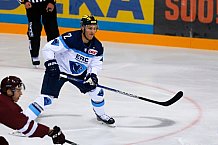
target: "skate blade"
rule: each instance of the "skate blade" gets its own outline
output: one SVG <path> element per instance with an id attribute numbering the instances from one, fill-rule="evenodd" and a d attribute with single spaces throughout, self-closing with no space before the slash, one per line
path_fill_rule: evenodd
<path id="1" fill-rule="evenodd" d="M 111 124 L 108 124 L 102 121 L 100 121 L 98 120 L 99 123 L 103 125 L 105 125 L 109 127 L 115 128 L 116 126 L 116 124 L 115 123 Z"/>
<path id="2" fill-rule="evenodd" d="M 24 137 L 28 137 L 26 136 L 22 133 L 16 130 L 11 132 L 8 134 L 15 136 Z"/>
<path id="3" fill-rule="evenodd" d="M 33 65 L 34 69 L 39 69 L 39 65 L 34 65 L 34 67 Z"/>
<path id="4" fill-rule="evenodd" d="M 115 128 L 116 126 L 115 122 L 114 124 L 106 124 L 110 127 Z"/>

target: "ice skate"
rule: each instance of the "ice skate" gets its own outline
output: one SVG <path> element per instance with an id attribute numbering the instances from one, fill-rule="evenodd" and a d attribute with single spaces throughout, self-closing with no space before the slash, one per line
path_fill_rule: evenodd
<path id="1" fill-rule="evenodd" d="M 105 114 L 104 114 L 100 116 L 96 114 L 97 118 L 97 120 L 103 124 L 105 124 L 111 127 L 116 127 L 115 122 L 115 120 L 111 117 Z"/>
<path id="2" fill-rule="evenodd" d="M 32 57 L 32 63 L 34 67 L 34 68 L 38 69 L 40 64 L 40 61 L 38 57 Z"/>

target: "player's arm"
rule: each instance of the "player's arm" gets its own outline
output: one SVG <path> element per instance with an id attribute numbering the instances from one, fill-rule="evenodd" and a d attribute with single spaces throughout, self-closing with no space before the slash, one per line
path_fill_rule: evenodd
<path id="1" fill-rule="evenodd" d="M 93 57 L 88 68 L 88 72 L 87 70 L 88 73 L 85 79 L 85 81 L 91 85 L 91 86 L 95 86 L 96 87 L 98 83 L 98 76 L 97 76 L 99 71 L 102 69 L 103 59 L 103 47 L 98 47 L 101 48 L 97 50 L 99 50 L 96 56 Z M 90 90 L 95 88 L 90 87 Z"/>
<path id="2" fill-rule="evenodd" d="M 104 49 L 101 43 L 100 42 L 96 44 L 96 50 L 97 54 L 94 53 L 93 52 L 93 56 L 95 54 L 95 55 L 92 59 L 88 69 L 88 73 L 93 73 L 97 75 L 98 73 L 102 68 L 103 60 L 103 55 Z"/>
<path id="3" fill-rule="evenodd" d="M 101 69 L 102 69 L 103 59 L 103 55 L 101 56 L 97 56 L 92 59 L 90 66 L 89 70 L 90 68 L 90 71 L 88 72 L 92 73 L 96 74 L 96 76 Z"/>
<path id="4" fill-rule="evenodd" d="M 1 112 L 2 117 L 1 118 L 1 122 L 5 125 L 12 129 L 17 130 L 25 135 L 29 137 L 39 137 L 43 138 L 46 135 L 50 136 L 52 139 L 54 144 L 63 144 L 65 141 L 65 137 L 63 133 L 61 132 L 60 128 L 56 126 L 52 129 L 42 124 L 41 124 L 29 119 L 29 118 L 22 113 L 12 111 L 8 109 L 5 109 L 4 113 Z M 11 115 L 8 115 L 9 114 Z"/>
<path id="5" fill-rule="evenodd" d="M 21 132 L 27 136 L 32 137 L 43 137 L 48 134 L 49 130 L 49 127 L 45 126 L 46 125 L 39 124 L 32 120 L 30 120 L 23 114 L 18 112 L 12 111 L 8 109 L 5 109 L 4 113 L 1 113 L 2 117 L 1 119 L 2 123 L 12 129 L 17 130 Z M 8 115 L 9 114 L 11 115 Z"/>
<path id="6" fill-rule="evenodd" d="M 52 40 L 45 44 L 45 45 L 42 50 L 43 58 L 44 56 L 45 61 L 53 59 L 55 59 L 55 54 L 61 53 L 67 50 L 64 46 L 63 42 L 60 40 L 61 36 L 59 37 L 58 37 L 53 40 Z"/>
<path id="7" fill-rule="evenodd" d="M 59 79 L 60 71 L 57 61 L 55 57 L 55 53 L 56 54 L 62 53 L 68 50 L 65 47 L 64 41 L 61 41 L 62 36 L 60 36 L 56 38 L 55 39 L 50 41 L 46 44 L 42 50 L 42 52 L 45 62 L 44 64 L 46 68 L 46 74 L 48 74 L 48 76 L 54 78 Z"/>

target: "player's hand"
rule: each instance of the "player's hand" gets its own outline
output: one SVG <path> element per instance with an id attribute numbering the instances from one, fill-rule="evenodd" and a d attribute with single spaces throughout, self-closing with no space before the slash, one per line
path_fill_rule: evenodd
<path id="1" fill-rule="evenodd" d="M 90 84 L 91 85 L 97 85 L 98 84 L 98 80 L 97 75 L 93 73 L 90 73 L 86 76 L 85 81 L 85 82 Z"/>
<path id="2" fill-rule="evenodd" d="M 51 59 L 53 60 L 49 60 L 44 63 L 45 67 L 46 67 L 46 71 L 44 71 L 50 75 L 50 76 L 55 78 L 59 78 L 60 74 L 60 70 L 58 65 L 56 59 Z"/>
<path id="3" fill-rule="evenodd" d="M 46 8 L 47 13 L 48 12 L 52 12 L 54 9 L 54 4 L 50 3 L 49 2 Z"/>
<path id="4" fill-rule="evenodd" d="M 62 132 L 60 128 L 56 126 L 54 126 L 52 130 L 49 132 L 48 137 L 49 135 L 52 139 L 54 144 L 64 144 L 65 142 L 65 136 Z"/>
<path id="5" fill-rule="evenodd" d="M 91 73 L 87 75 L 84 80 L 85 80 L 84 83 L 85 90 L 84 91 L 85 93 L 95 89 L 97 87 L 98 81 L 97 75 L 93 73 Z"/>
<path id="6" fill-rule="evenodd" d="M 25 2 L 25 4 L 24 4 L 26 9 L 32 8 L 32 6 L 31 2 Z"/>

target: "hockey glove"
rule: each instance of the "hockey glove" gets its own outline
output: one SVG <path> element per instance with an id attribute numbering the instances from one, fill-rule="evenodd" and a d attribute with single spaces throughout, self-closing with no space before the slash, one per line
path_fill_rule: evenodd
<path id="1" fill-rule="evenodd" d="M 49 132 L 48 137 L 49 135 L 52 139 L 54 144 L 64 144 L 65 142 L 65 137 L 63 133 L 61 131 L 59 127 L 55 126 L 54 126 L 52 131 Z"/>
<path id="2" fill-rule="evenodd" d="M 59 78 L 60 74 L 60 70 L 56 60 L 54 59 L 50 60 L 49 60 L 44 63 L 44 64 L 46 68 L 46 69 L 45 73 L 50 74 L 48 75 L 55 78 Z"/>
<path id="3" fill-rule="evenodd" d="M 85 78 L 84 86 L 85 86 L 87 92 L 88 92 L 96 88 L 98 83 L 98 79 L 96 74 L 92 73 L 89 73 Z"/>
<path id="4" fill-rule="evenodd" d="M 85 82 L 90 84 L 91 85 L 97 85 L 98 84 L 98 80 L 97 75 L 93 73 L 90 73 L 86 76 L 85 81 Z"/>

